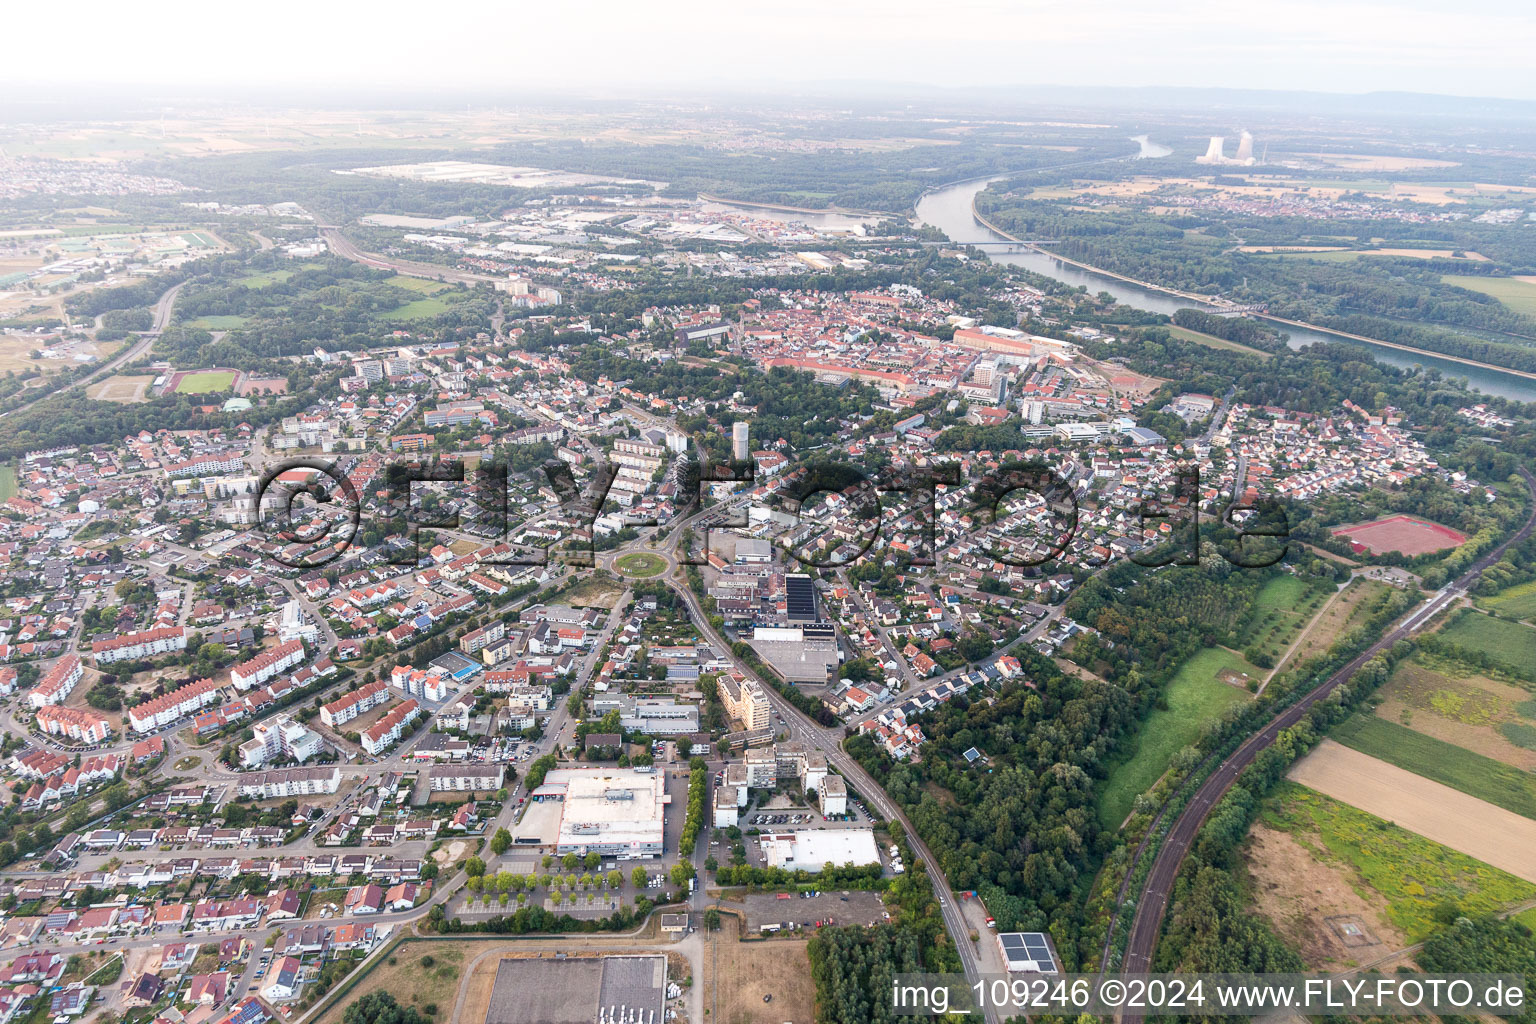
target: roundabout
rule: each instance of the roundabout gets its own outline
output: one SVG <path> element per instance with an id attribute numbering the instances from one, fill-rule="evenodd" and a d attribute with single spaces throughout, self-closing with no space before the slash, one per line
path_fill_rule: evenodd
<path id="1" fill-rule="evenodd" d="M 659 554 L 642 551 L 636 551 L 622 555 L 615 560 L 614 567 L 622 575 L 633 578 L 648 578 L 660 575 L 666 571 L 669 565 L 668 559 Z"/>

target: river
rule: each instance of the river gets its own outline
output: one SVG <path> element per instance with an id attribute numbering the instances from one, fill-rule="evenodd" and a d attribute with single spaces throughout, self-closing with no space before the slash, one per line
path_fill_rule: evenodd
<path id="1" fill-rule="evenodd" d="M 1299 350 L 1313 343 L 1343 341 L 1368 350 L 1374 359 L 1399 368 L 1418 366 L 1438 369 L 1445 377 L 1465 379 L 1470 387 L 1487 394 L 1527 402 L 1536 402 L 1536 381 L 1490 369 L 1482 368 L 1308 329 L 1279 325 L 1288 335 L 1289 347 Z M 1084 270 L 1034 250 L 996 251 L 988 246 L 988 256 L 995 261 L 1018 266 L 1073 286 L 1085 286 L 1090 293 L 1108 292 L 1121 304 L 1169 315 L 1194 303 L 1167 293 Z M 917 219 L 940 230 L 957 243 L 994 242 L 1006 240 L 977 221 L 972 212 L 973 197 L 991 182 L 1017 175 L 1000 175 L 991 178 L 961 182 L 939 188 L 923 196 L 916 205 Z M 1135 140 L 1142 144 L 1142 158 L 1155 158 L 1163 148 L 1142 138 Z"/>

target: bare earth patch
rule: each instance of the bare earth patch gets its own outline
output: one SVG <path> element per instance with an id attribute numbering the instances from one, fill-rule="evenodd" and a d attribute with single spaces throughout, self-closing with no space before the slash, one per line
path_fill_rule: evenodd
<path id="1" fill-rule="evenodd" d="M 714 991 L 718 1000 L 720 1024 L 780 1024 L 785 1021 L 808 1022 L 814 1019 L 814 984 L 811 979 L 807 940 L 773 940 L 745 942 L 737 941 L 735 917 L 726 916 L 714 955 L 719 985 Z M 706 978 L 705 1003 L 707 1009 L 714 983 Z M 772 996 L 771 1001 L 765 1002 L 764 995 Z"/>
<path id="2" fill-rule="evenodd" d="M 1406 940 L 1376 908 L 1361 896 L 1344 869 L 1318 860 L 1288 833 L 1255 824 L 1243 855 L 1257 906 L 1286 941 L 1300 951 L 1308 969 L 1334 971 L 1357 966 L 1406 945 Z M 1377 943 L 1349 947 L 1331 924 L 1329 918 L 1360 918 Z"/>

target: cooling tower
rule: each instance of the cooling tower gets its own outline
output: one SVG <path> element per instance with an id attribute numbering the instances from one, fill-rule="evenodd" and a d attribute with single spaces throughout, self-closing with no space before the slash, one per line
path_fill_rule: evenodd
<path id="1" fill-rule="evenodd" d="M 1219 136 L 1212 136 L 1207 150 L 1204 156 L 1197 158 L 1197 163 L 1216 164 L 1225 163 L 1225 158 L 1223 153 L 1225 137 Z"/>
<path id="2" fill-rule="evenodd" d="M 1241 132 L 1240 140 L 1235 156 L 1236 161 L 1242 163 L 1251 163 L 1253 159 L 1253 136 L 1246 130 Z"/>

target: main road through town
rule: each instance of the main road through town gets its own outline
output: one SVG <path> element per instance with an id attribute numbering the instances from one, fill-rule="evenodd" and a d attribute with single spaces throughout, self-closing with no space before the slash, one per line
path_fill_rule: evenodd
<path id="1" fill-rule="evenodd" d="M 1436 614 L 1448 608 L 1465 595 L 1487 567 L 1499 559 L 1507 548 L 1528 538 L 1536 527 L 1536 477 L 1522 467 L 1519 471 L 1532 501 L 1532 514 L 1517 532 L 1482 557 L 1457 579 L 1444 586 L 1367 649 L 1252 735 L 1201 785 L 1175 821 L 1157 853 L 1151 869 L 1137 897 L 1135 914 L 1122 967 L 1125 973 L 1145 973 L 1150 970 L 1162 923 L 1180 867 L 1204 821 L 1249 764 L 1285 730 L 1297 724 L 1315 704 L 1327 697 L 1354 676 L 1367 661 L 1423 628 Z M 1128 1014 L 1121 1019 L 1126 1024 L 1139 1024 L 1142 1017 Z"/>

